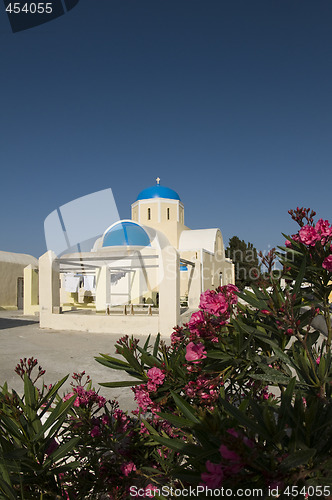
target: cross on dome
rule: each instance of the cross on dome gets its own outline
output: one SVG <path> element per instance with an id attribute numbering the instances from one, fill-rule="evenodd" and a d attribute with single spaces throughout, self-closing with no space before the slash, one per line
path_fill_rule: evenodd
<path id="1" fill-rule="evenodd" d="M 158 177 L 157 176 L 156 181 L 158 186 L 160 184 L 160 180 L 162 180 Z"/>

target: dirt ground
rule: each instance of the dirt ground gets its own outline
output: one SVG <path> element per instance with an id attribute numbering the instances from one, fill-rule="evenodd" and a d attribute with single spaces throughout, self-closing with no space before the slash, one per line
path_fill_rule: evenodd
<path id="1" fill-rule="evenodd" d="M 123 371 L 115 371 L 101 365 L 93 358 L 101 353 L 115 354 L 114 344 L 123 334 L 97 334 L 82 332 L 68 332 L 40 329 L 37 317 L 24 317 L 20 311 L 0 311 L 0 385 L 7 381 L 9 388 L 15 389 L 18 393 L 22 393 L 23 383 L 19 376 L 14 371 L 15 367 L 21 358 L 33 356 L 46 371 L 43 379 L 46 384 L 54 383 L 68 374 L 85 371 L 91 378 L 96 389 L 100 388 L 100 394 L 109 399 L 118 399 L 122 410 L 131 410 L 135 408 L 133 394 L 130 388 L 123 388 L 111 389 L 100 387 L 97 383 L 102 382 L 129 380 L 129 376 Z M 70 390 L 70 377 L 64 387 L 64 391 Z M 148 336 L 140 336 L 142 345 Z"/>

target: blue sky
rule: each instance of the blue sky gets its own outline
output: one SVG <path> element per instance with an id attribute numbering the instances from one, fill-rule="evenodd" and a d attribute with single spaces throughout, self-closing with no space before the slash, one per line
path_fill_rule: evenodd
<path id="1" fill-rule="evenodd" d="M 185 222 L 191 228 L 221 227 L 225 243 L 234 235 L 251 242 L 259 249 L 266 250 L 282 242 L 281 232 L 295 232 L 296 228 L 287 213 L 288 209 L 304 205 L 315 209 L 321 217 L 331 219 L 332 45 L 332 1 L 323 0 L 80 0 L 79 4 L 64 16 L 39 27 L 13 34 L 4 7 L 0 5 L 0 165 L 1 250 L 29 253 L 39 257 L 46 250 L 43 223 L 49 213 L 69 201 L 111 186 L 121 218 L 130 218 L 130 205 L 141 190 L 155 183 L 155 178 L 178 192 L 185 206 Z"/>

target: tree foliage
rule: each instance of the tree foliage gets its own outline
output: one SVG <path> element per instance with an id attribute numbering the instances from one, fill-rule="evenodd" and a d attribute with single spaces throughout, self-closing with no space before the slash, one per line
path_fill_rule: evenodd
<path id="1" fill-rule="evenodd" d="M 241 290 L 248 286 L 249 287 L 256 282 L 258 277 L 260 274 L 260 266 L 256 248 L 255 248 L 251 242 L 247 243 L 243 240 L 240 240 L 237 236 L 233 236 L 229 241 L 228 247 L 226 249 L 226 254 L 233 262 L 235 266 L 235 285 Z"/>

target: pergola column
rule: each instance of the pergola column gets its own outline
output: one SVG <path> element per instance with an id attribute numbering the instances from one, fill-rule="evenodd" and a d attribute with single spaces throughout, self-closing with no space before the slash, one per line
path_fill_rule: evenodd
<path id="1" fill-rule="evenodd" d="M 159 271 L 160 272 L 159 299 L 159 327 L 161 335 L 165 335 L 170 336 L 173 330 L 173 328 L 179 324 L 180 316 L 180 268 L 179 255 L 174 247 L 168 246 L 161 250 L 160 268 Z"/>
<path id="2" fill-rule="evenodd" d="M 50 250 L 44 254 L 39 259 L 39 294 L 40 314 L 41 316 L 46 313 L 51 314 L 60 312 L 60 300 L 59 265 L 54 252 Z"/>
<path id="3" fill-rule="evenodd" d="M 110 268 L 106 265 L 96 269 L 96 311 L 105 311 L 107 305 L 110 301 Z"/>

